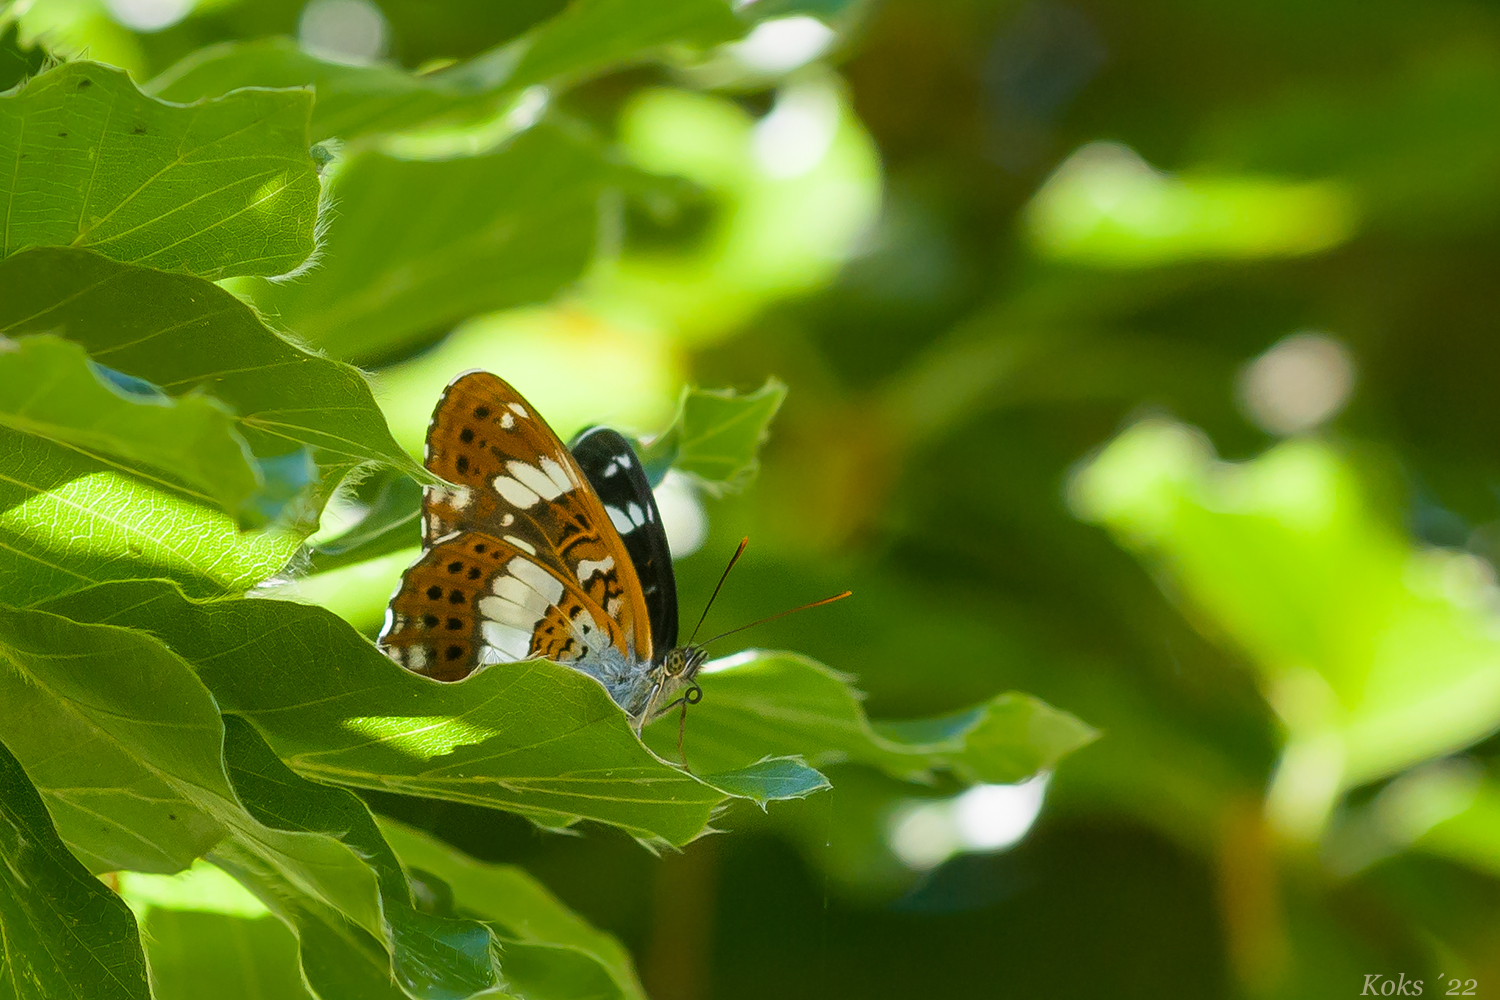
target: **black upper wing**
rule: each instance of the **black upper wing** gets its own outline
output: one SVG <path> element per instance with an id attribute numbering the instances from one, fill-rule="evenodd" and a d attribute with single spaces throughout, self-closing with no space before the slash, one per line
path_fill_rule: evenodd
<path id="1" fill-rule="evenodd" d="M 643 590 L 651 629 L 654 662 L 659 663 L 676 644 L 678 631 L 677 593 L 669 546 L 652 490 L 638 457 L 625 437 L 608 427 L 596 426 L 581 431 L 568 446 L 575 460 L 604 505 L 629 554 Z"/>

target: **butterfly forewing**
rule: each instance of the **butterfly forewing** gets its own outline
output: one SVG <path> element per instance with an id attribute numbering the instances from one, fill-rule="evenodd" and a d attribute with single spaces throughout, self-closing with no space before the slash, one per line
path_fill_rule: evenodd
<path id="1" fill-rule="evenodd" d="M 602 503 L 629 554 L 641 587 L 650 622 L 655 659 L 658 663 L 677 642 L 678 618 L 675 578 L 667 538 L 650 484 L 638 456 L 624 436 L 609 428 L 597 426 L 584 430 L 570 444 L 570 452 Z"/>
<path id="2" fill-rule="evenodd" d="M 440 399 L 427 433 L 426 466 L 454 486 L 429 487 L 424 499 L 423 528 L 426 553 L 405 575 L 392 604 L 380 644 L 406 667 L 448 680 L 462 677 L 480 664 L 540 656 L 567 662 L 587 656 L 592 645 L 606 640 L 625 662 L 652 659 L 650 616 L 630 557 L 604 508 L 571 455 L 550 428 L 506 382 L 487 372 L 471 372 L 456 379 Z M 494 588 L 519 588 L 518 579 L 531 588 L 529 595 L 516 589 L 517 604 Z M 524 650 L 517 634 L 529 627 L 533 635 Z"/>

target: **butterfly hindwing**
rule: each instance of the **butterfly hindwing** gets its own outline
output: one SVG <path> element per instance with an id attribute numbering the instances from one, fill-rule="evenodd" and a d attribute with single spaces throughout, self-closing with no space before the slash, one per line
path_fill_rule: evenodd
<path id="1" fill-rule="evenodd" d="M 607 647 L 623 647 L 618 625 L 578 585 L 510 543 L 480 532 L 458 532 L 430 546 L 407 572 L 391 604 L 380 642 L 385 651 L 408 669 L 443 680 L 459 680 L 478 665 L 542 656 L 564 664 L 600 657 Z"/>
<path id="2" fill-rule="evenodd" d="M 625 437 L 610 428 L 598 426 L 585 429 L 570 443 L 570 451 L 599 498 L 631 558 L 645 600 L 657 663 L 677 643 L 678 613 L 675 580 L 669 546 L 655 498 L 641 462 Z"/>

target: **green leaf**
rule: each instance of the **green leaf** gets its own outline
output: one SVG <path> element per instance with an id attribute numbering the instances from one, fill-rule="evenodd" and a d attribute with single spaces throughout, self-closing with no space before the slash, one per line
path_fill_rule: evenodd
<path id="1" fill-rule="evenodd" d="M 48 334 L 0 341 L 0 422 L 19 431 L 174 476 L 234 514 L 244 509 L 260 485 L 246 442 L 238 433 L 232 412 L 214 399 L 196 394 L 176 399 L 157 393 L 126 392 L 95 365 L 81 346 Z"/>
<path id="2" fill-rule="evenodd" d="M 339 910 L 303 893 L 287 892 L 284 877 L 264 859 L 230 842 L 216 848 L 209 859 L 248 889 L 297 934 L 303 978 L 320 1000 L 407 1000 L 407 996 L 396 984 L 391 976 L 390 957 L 376 936 L 368 929 L 344 915 Z"/>
<path id="3" fill-rule="evenodd" d="M 831 787 L 826 777 L 809 767 L 800 756 L 767 757 L 736 771 L 705 775 L 704 780 L 734 794 L 755 802 L 763 807 L 771 800 L 800 799 Z"/>
<path id="4" fill-rule="evenodd" d="M 188 669 L 154 639 L 119 628 L 78 624 L 43 612 L 0 610 L 0 686 L 7 742 L 44 795 L 64 841 L 95 871 L 122 869 L 169 872 L 184 868 L 226 834 L 218 814 L 239 810 L 222 766 L 222 726 L 213 699 Z"/>
<path id="5" fill-rule="evenodd" d="M 176 871 L 225 838 L 262 859 L 301 891 L 316 895 L 370 929 L 381 927 L 374 873 L 347 847 L 326 836 L 278 830 L 260 823 L 242 806 L 225 769 L 224 726 L 213 698 L 182 659 L 147 634 L 109 625 L 83 624 L 40 611 L 0 609 L 0 662 L 7 741 L 46 798 L 63 840 L 95 870 Z"/>
<path id="6" fill-rule="evenodd" d="M 241 433 L 263 465 L 310 447 L 320 473 L 317 487 L 286 519 L 310 531 L 325 499 L 352 469 L 371 462 L 400 468 L 426 482 L 432 478 L 395 443 L 362 375 L 353 368 L 298 348 L 266 327 L 250 307 L 203 279 L 117 264 L 89 252 L 63 249 L 37 249 L 0 261 L 0 335 L 57 332 L 81 346 L 95 362 L 158 386 L 173 398 L 204 391 L 233 409 Z"/>
<path id="7" fill-rule="evenodd" d="M 518 973 L 509 959 L 522 946 L 534 946 L 533 963 L 544 965 L 543 981 L 556 981 L 547 959 L 559 957 L 584 959 L 601 968 L 612 982 L 612 992 L 632 1000 L 646 1000 L 628 953 L 613 936 L 595 929 L 562 904 L 547 889 L 519 867 L 481 863 L 424 834 L 385 818 L 379 822 L 385 837 L 408 867 L 437 875 L 450 887 L 456 909 L 487 921 L 506 942 L 506 976 L 518 993 L 532 995 L 516 977 Z"/>
<path id="8" fill-rule="evenodd" d="M 382 475 L 364 515 L 354 527 L 332 539 L 308 547 L 308 572 L 317 573 L 361 562 L 421 544 L 420 518 L 423 495 L 422 486 L 401 473 L 387 472 Z"/>
<path id="9" fill-rule="evenodd" d="M 150 963 L 153 1000 L 317 1000 L 305 988 L 299 966 L 297 937 L 279 920 L 269 914 L 256 918 L 190 910 L 153 907 L 142 923 Z"/>
<path id="10" fill-rule="evenodd" d="M 123 71 L 78 61 L 45 72 L 0 98 L 0 161 L 11 164 L 0 181 L 1 257 L 36 245 L 88 248 L 120 261 L 217 278 L 239 275 L 276 275 L 293 271 L 313 253 L 320 192 L 318 173 L 308 151 L 308 123 L 313 97 L 305 91 L 248 90 L 191 107 L 173 106 L 142 95 Z"/>
<path id="11" fill-rule="evenodd" d="M 499 979 L 492 938 L 483 926 L 472 921 L 428 914 L 415 909 L 401 864 L 380 833 L 365 804 L 347 790 L 318 784 L 294 774 L 275 756 L 245 719 L 225 715 L 225 761 L 236 791 L 257 820 L 271 828 L 292 833 L 318 833 L 341 842 L 374 871 L 380 889 L 382 918 L 390 933 L 390 968 L 407 995 L 427 1000 L 466 995 L 496 986 Z"/>
<path id="12" fill-rule="evenodd" d="M 28 605 L 106 580 L 153 578 L 175 579 L 188 593 L 203 596 L 242 592 L 282 569 L 296 552 L 301 536 L 283 529 L 243 535 L 229 515 L 194 502 L 164 482 L 152 484 L 125 472 L 115 463 L 80 450 L 0 427 L 0 603 Z"/>
<path id="13" fill-rule="evenodd" d="M 302 50 L 292 39 L 270 38 L 208 46 L 193 53 L 148 83 L 145 91 L 165 100 L 181 102 L 222 95 L 243 87 L 312 87 L 316 95 L 311 124 L 311 139 L 316 143 L 335 137 L 350 139 L 373 133 L 399 131 L 459 113 L 482 114 L 494 107 L 496 97 L 492 87 L 486 87 L 483 80 L 452 79 L 445 73 L 418 75 L 390 65 L 358 66 L 325 61 Z"/>
<path id="14" fill-rule="evenodd" d="M 1025 694 L 1008 693 L 972 709 L 937 719 L 871 724 L 848 677 L 813 661 L 788 653 L 757 653 L 711 664 L 698 676 L 704 692 L 702 702 L 688 709 L 683 746 L 693 770 L 701 774 L 744 769 L 768 755 L 799 754 L 816 767 L 847 762 L 866 764 L 903 780 L 927 781 L 938 771 L 950 772 L 967 782 L 1011 783 L 1052 768 L 1064 756 L 1092 741 L 1098 734 L 1077 719 Z M 647 727 L 645 742 L 664 756 L 675 753 L 678 729 L 675 715 Z"/>
<path id="15" fill-rule="evenodd" d="M 146 1000 L 151 995 L 147 983 L 145 962 L 134 918 L 123 902 L 92 875 L 72 856 L 59 838 L 42 800 L 11 752 L 0 743 L 0 942 L 0 995 L 31 1000 L 97 997 Z"/>
<path id="16" fill-rule="evenodd" d="M 28 47 L 21 44 L 19 36 L 19 25 L 12 21 L 5 23 L 5 4 L 0 4 L 0 91 L 6 90 L 41 71 L 47 55 L 39 46 Z"/>
<path id="17" fill-rule="evenodd" d="M 270 906 L 314 915 L 313 936 L 321 940 L 330 925 L 343 937 L 357 929 L 374 942 L 386 977 L 393 974 L 409 996 L 424 1000 L 468 995 L 496 983 L 489 932 L 472 921 L 434 917 L 414 910 L 402 870 L 363 805 L 347 791 L 316 785 L 287 771 L 244 720 L 221 718 L 213 698 L 182 659 L 145 633 L 109 625 L 83 624 L 43 612 L 0 610 L 0 696 L 9 743 L 48 799 L 64 840 L 96 868 L 174 871 L 202 854 L 255 874 L 252 888 Z"/>
<path id="18" fill-rule="evenodd" d="M 1101 523 L 1171 582 L 1171 591 L 1259 669 L 1271 704 L 1281 712 L 1289 743 L 1270 795 L 1273 822 L 1298 835 L 1316 834 L 1340 792 L 1398 772 L 1424 759 L 1443 756 L 1491 735 L 1500 721 L 1500 641 L 1495 632 L 1490 567 L 1471 554 L 1416 547 L 1378 506 L 1350 463 L 1328 445 L 1312 439 L 1288 441 L 1245 463 L 1221 462 L 1200 431 L 1163 420 L 1145 420 L 1124 432 L 1077 474 L 1070 494 L 1079 516 Z"/>
<path id="19" fill-rule="evenodd" d="M 758 454 L 771 424 L 787 393 L 786 385 L 773 378 L 755 392 L 741 395 L 731 390 L 708 390 L 691 388 L 684 391 L 674 423 L 642 449 L 642 461 L 654 486 L 659 483 L 669 467 L 689 473 L 714 494 L 741 489 L 754 475 L 759 466 Z"/>
<path id="20" fill-rule="evenodd" d="M 231 876 L 204 860 L 174 876 L 118 872 L 119 894 L 137 915 L 149 964 L 153 1000 L 263 1000 L 270 997 L 287 1000 L 316 1000 L 303 986 L 296 935 Z"/>
<path id="21" fill-rule="evenodd" d="M 592 257 L 601 191 L 618 175 L 593 149 L 551 128 L 541 127 L 520 135 L 501 151 L 489 155 L 437 161 L 406 161 L 375 152 L 359 153 L 337 173 L 332 189 L 340 209 L 328 226 L 322 266 L 295 282 L 257 282 L 252 289 L 257 306 L 303 338 L 341 358 L 363 362 L 409 351 L 413 345 L 474 314 L 544 300 L 577 277 Z"/>
<path id="22" fill-rule="evenodd" d="M 193 664 L 224 710 L 250 718 L 279 756 L 298 773 L 317 780 L 507 809 L 546 827 L 563 828 L 586 818 L 618 826 L 644 841 L 683 844 L 697 837 L 730 794 L 665 762 L 640 745 L 625 716 L 596 681 L 577 670 L 543 661 L 495 665 L 456 683 L 439 683 L 403 670 L 341 620 L 321 608 L 267 600 L 246 600 L 193 604 L 167 583 L 142 582 L 102 586 L 61 599 L 49 607 L 81 620 L 108 621 L 150 631 Z"/>
<path id="23" fill-rule="evenodd" d="M 637 61 L 672 42 L 698 47 L 729 41 L 744 33 L 747 25 L 735 17 L 724 0 L 580 0 L 524 37 L 518 47 L 522 54 L 509 82 L 513 87 L 542 82 L 553 86 L 574 82 L 622 62 Z"/>
<path id="24" fill-rule="evenodd" d="M 555 90 L 624 63 L 650 58 L 667 44 L 704 45 L 736 38 L 745 29 L 723 0 L 583 0 L 513 42 L 459 66 L 428 74 L 413 74 L 388 65 L 354 66 L 324 61 L 299 49 L 292 40 L 276 38 L 211 46 L 193 53 L 152 81 L 146 90 L 166 100 L 183 101 L 222 95 L 241 87 L 313 87 L 317 98 L 312 117 L 313 141 L 337 136 L 348 140 L 375 133 L 402 131 L 434 122 L 471 121 L 491 114 L 510 97 L 529 85 L 546 84 Z"/>

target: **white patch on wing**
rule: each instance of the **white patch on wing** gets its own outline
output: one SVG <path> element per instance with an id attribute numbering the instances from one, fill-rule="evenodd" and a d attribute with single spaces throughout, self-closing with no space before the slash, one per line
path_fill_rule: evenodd
<path id="1" fill-rule="evenodd" d="M 596 574 L 606 573 L 615 567 L 613 556 L 607 556 L 600 560 L 582 560 L 578 563 L 576 572 L 579 583 L 585 583 Z"/>
<path id="2" fill-rule="evenodd" d="M 403 665 L 412 670 L 419 671 L 426 669 L 429 663 L 429 652 L 427 647 L 421 646 L 406 647 L 406 656 L 403 660 Z"/>
<path id="3" fill-rule="evenodd" d="M 540 464 L 541 471 L 547 475 L 557 487 L 559 493 L 567 492 L 575 488 L 575 483 L 565 468 L 550 457 L 543 457 Z"/>
<path id="4" fill-rule="evenodd" d="M 486 621 L 481 623 L 481 632 L 487 646 L 492 648 L 514 660 L 524 660 L 530 655 L 531 633 L 499 622 Z"/>
<path id="5" fill-rule="evenodd" d="M 606 506 L 606 511 L 614 527 L 621 535 L 626 534 L 634 530 L 635 526 L 626 513 L 613 506 Z"/>
<path id="6" fill-rule="evenodd" d="M 506 513 L 501 516 L 500 521 L 502 527 L 509 527 L 514 523 L 515 519 L 514 515 L 510 513 Z"/>
<path id="7" fill-rule="evenodd" d="M 481 623 L 491 622 L 524 631 L 529 637 L 534 633 L 536 625 L 545 616 L 546 608 L 538 612 L 510 600 L 487 595 L 479 600 L 478 607 L 483 617 Z"/>
<path id="8" fill-rule="evenodd" d="M 551 575 L 547 570 L 525 559 L 513 557 L 507 565 L 507 569 L 510 574 L 533 589 L 551 604 L 557 604 L 562 598 L 564 591 L 563 583 Z"/>
<path id="9" fill-rule="evenodd" d="M 516 479 L 531 491 L 548 500 L 553 500 L 564 491 L 547 473 L 542 470 L 523 462 L 514 460 L 507 463 L 507 468 Z"/>
<path id="10" fill-rule="evenodd" d="M 526 541 L 514 535 L 507 534 L 503 536 L 503 540 L 509 543 L 518 549 L 532 555 L 536 555 L 536 551 L 535 547 Z"/>
<path id="11" fill-rule="evenodd" d="M 511 402 L 507 404 L 509 409 L 517 415 L 523 418 L 528 418 L 529 415 L 525 408 L 520 404 L 516 402 Z"/>
<path id="12" fill-rule="evenodd" d="M 515 424 L 515 418 L 509 413 L 502 413 L 500 419 L 500 424 L 503 430 L 512 430 Z"/>
<path id="13" fill-rule="evenodd" d="M 492 592 L 499 598 L 519 606 L 534 614 L 538 618 L 546 612 L 550 605 L 544 596 L 531 586 L 513 576 L 496 576 L 491 586 Z"/>
<path id="14" fill-rule="evenodd" d="M 506 501 L 517 507 L 523 508 L 529 508 L 538 502 L 540 498 L 538 494 L 515 479 L 505 476 L 497 476 L 493 481 L 494 488 Z"/>
<path id="15" fill-rule="evenodd" d="M 633 526 L 639 526 L 645 523 L 645 516 L 640 506 L 633 502 L 628 505 L 627 511 Z"/>

